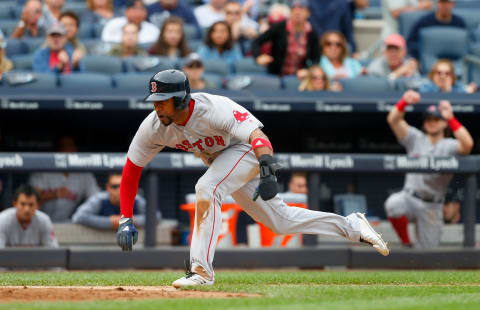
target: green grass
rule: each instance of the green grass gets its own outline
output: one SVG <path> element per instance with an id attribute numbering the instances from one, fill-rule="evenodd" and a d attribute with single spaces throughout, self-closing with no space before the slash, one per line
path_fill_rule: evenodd
<path id="1" fill-rule="evenodd" d="M 112 309 L 116 310 L 123 309 L 135 310 L 152 309 L 222 310 L 233 309 L 275 310 L 364 309 L 423 309 L 480 309 L 480 271 L 320 271 L 281 271 L 229 272 L 217 271 L 215 286 L 205 288 L 201 290 L 254 293 L 262 296 L 253 298 L 211 299 L 175 299 L 131 301 L 63 302 L 14 303 L 0 304 L 0 309 Z M 119 271 L 117 272 L 60 272 L 4 273 L 0 274 L 0 285 L 163 285 L 168 285 L 182 274 L 177 272 L 141 271 L 143 272 Z"/>

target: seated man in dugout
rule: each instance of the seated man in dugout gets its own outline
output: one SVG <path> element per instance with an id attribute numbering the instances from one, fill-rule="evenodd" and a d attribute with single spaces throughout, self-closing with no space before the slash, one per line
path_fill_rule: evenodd
<path id="1" fill-rule="evenodd" d="M 113 230 L 117 230 L 119 225 L 120 215 L 120 184 L 122 176 L 121 173 L 114 173 L 109 175 L 105 191 L 99 192 L 92 196 L 78 208 L 72 218 L 74 223 L 83 225 L 98 229 Z M 134 212 L 134 219 L 135 225 L 142 227 L 145 225 L 146 204 L 145 199 L 138 195 L 135 197 Z M 157 219 L 160 219 L 160 214 L 158 211 L 157 215 Z"/>
<path id="2" fill-rule="evenodd" d="M 54 234 L 52 223 L 48 215 L 38 210 L 39 204 L 39 195 L 34 188 L 28 185 L 22 185 L 16 191 L 14 195 L 13 207 L 5 210 L 0 213 L 0 248 L 11 247 L 33 247 L 37 246 L 52 247 L 57 248 L 58 244 Z"/>

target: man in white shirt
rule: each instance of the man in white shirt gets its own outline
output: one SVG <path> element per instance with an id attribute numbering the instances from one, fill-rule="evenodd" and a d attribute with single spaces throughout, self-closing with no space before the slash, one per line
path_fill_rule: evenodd
<path id="1" fill-rule="evenodd" d="M 225 19 L 225 6 L 228 0 L 210 0 L 209 3 L 200 6 L 194 9 L 194 13 L 196 18 L 199 23 L 200 27 L 205 28 L 209 28 L 214 22 L 221 21 Z"/>
<path id="2" fill-rule="evenodd" d="M 122 37 L 122 28 L 128 23 L 132 23 L 138 25 L 139 29 L 139 44 L 152 43 L 156 41 L 160 33 L 159 29 L 153 24 L 146 21 L 147 11 L 142 1 L 140 0 L 127 0 L 126 7 L 124 14 L 125 16 L 114 18 L 107 22 L 102 32 L 102 41 L 109 43 L 121 43 Z"/>
<path id="3" fill-rule="evenodd" d="M 384 25 L 382 34 L 382 38 L 386 38 L 388 35 L 399 32 L 398 25 L 398 18 L 400 14 L 410 12 L 425 10 L 432 10 L 433 5 L 431 0 L 382 0 L 382 14 Z"/>

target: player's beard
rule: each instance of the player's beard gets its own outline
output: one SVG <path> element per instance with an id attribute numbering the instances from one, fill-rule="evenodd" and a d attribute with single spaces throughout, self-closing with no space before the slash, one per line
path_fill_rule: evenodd
<path id="1" fill-rule="evenodd" d="M 157 115 L 159 118 L 161 122 L 164 126 L 169 126 L 173 121 L 173 119 L 167 116 L 163 115 L 162 115 L 161 119 L 159 115 Z"/>

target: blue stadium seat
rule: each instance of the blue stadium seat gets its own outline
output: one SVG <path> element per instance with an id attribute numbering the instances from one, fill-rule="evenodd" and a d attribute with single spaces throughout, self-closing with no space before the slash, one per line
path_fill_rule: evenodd
<path id="1" fill-rule="evenodd" d="M 285 89 L 290 90 L 298 90 L 298 88 L 300 84 L 300 82 L 296 75 L 291 75 L 283 77 L 283 84 Z"/>
<path id="2" fill-rule="evenodd" d="M 277 90 L 281 89 L 281 81 L 279 77 L 271 75 L 257 74 L 251 74 L 247 75 L 241 74 L 231 75 L 227 77 L 227 84 L 226 82 L 227 89 L 240 90 L 238 89 L 251 90 Z"/>
<path id="3" fill-rule="evenodd" d="M 467 26 L 467 29 L 469 33 L 475 32 L 474 31 L 480 23 L 480 9 L 471 8 L 469 9 L 456 9 L 454 10 L 454 14 L 459 16 L 463 18 Z"/>
<path id="4" fill-rule="evenodd" d="M 179 68 L 176 62 L 168 58 L 164 57 L 150 57 L 136 56 L 134 57 L 130 57 L 123 59 L 127 73 L 128 72 L 158 72 L 163 70 Z"/>
<path id="5" fill-rule="evenodd" d="M 411 30 L 418 20 L 424 16 L 430 13 L 429 11 L 415 11 L 413 12 L 403 13 L 399 15 L 398 20 L 399 33 L 407 40 Z"/>
<path id="6" fill-rule="evenodd" d="M 68 11 L 72 11 L 73 12 L 79 17 L 81 17 L 88 9 L 86 5 L 86 1 L 82 2 L 79 2 L 65 1 L 65 4 L 62 10 L 62 12 Z"/>
<path id="7" fill-rule="evenodd" d="M 200 46 L 203 42 L 201 40 L 197 40 L 193 39 L 187 42 L 188 44 L 188 46 L 192 52 L 196 51 Z"/>
<path id="8" fill-rule="evenodd" d="M 14 19 L 15 17 L 14 10 L 15 6 L 15 2 L 11 2 L 3 1 L 1 2 L 0 3 L 0 20 Z"/>
<path id="9" fill-rule="evenodd" d="M 28 46 L 29 53 L 33 53 L 32 54 L 45 43 L 45 38 L 43 37 L 39 38 L 27 38 L 23 39 L 24 43 Z"/>
<path id="10" fill-rule="evenodd" d="M 252 73 L 259 74 L 264 73 L 266 74 L 267 72 L 265 67 L 259 65 L 255 62 L 253 58 L 249 57 L 250 58 L 244 58 L 239 60 L 234 63 L 234 67 L 235 73 L 239 73 L 237 74 L 244 73 L 248 74 Z"/>
<path id="11" fill-rule="evenodd" d="M 55 74 L 41 73 L 33 73 L 34 79 L 33 81 L 29 83 L 16 85 L 14 86 L 7 83 L 5 85 L 12 88 L 31 89 L 53 89 L 57 88 L 57 78 Z M 8 80 L 8 75 L 13 75 L 18 73 L 15 71 L 11 71 L 13 72 L 6 73 L 6 80 Z M 23 72 L 21 73 L 25 73 L 27 72 Z"/>
<path id="12" fill-rule="evenodd" d="M 12 57 L 11 59 L 13 63 L 13 67 L 15 70 L 19 70 L 32 71 L 33 69 L 33 54 L 27 54 L 25 55 L 21 55 Z"/>
<path id="13" fill-rule="evenodd" d="M 27 54 L 29 53 L 29 49 L 28 45 L 22 40 L 9 38 L 7 39 L 6 56 L 10 58 L 17 55 L 22 55 Z"/>
<path id="14" fill-rule="evenodd" d="M 190 42 L 190 40 L 198 39 L 197 30 L 198 29 L 194 26 L 190 24 L 184 24 L 184 31 L 187 42 Z"/>
<path id="15" fill-rule="evenodd" d="M 468 34 L 466 30 L 454 27 L 428 27 L 420 31 L 419 50 L 419 57 L 421 65 L 421 69 L 425 74 L 429 72 L 432 66 L 438 59 L 443 58 L 449 59 L 454 63 L 456 74 L 460 76 L 463 70 L 462 66 L 463 58 L 468 52 Z"/>
<path id="16" fill-rule="evenodd" d="M 205 72 L 210 73 L 218 74 L 222 76 L 226 76 L 229 72 L 229 68 L 227 64 L 224 61 L 220 60 L 203 60 L 203 64 L 205 69 Z"/>
<path id="17" fill-rule="evenodd" d="M 103 55 L 86 55 L 82 60 L 85 66 L 85 72 L 95 72 L 99 73 L 112 74 L 119 73 L 123 72 L 123 64 L 120 58 Z"/>
<path id="18" fill-rule="evenodd" d="M 18 24 L 18 20 L 4 19 L 6 20 L 0 19 L 0 28 L 2 31 L 5 37 L 9 37 Z"/>
<path id="19" fill-rule="evenodd" d="M 353 194 L 348 193 L 346 194 L 340 194 L 334 195 L 334 212 L 340 215 L 347 216 L 352 213 L 358 212 L 363 213 L 367 213 L 367 204 L 365 195 Z"/>
<path id="20" fill-rule="evenodd" d="M 211 84 L 215 86 L 215 89 L 218 89 L 223 88 L 223 81 L 221 76 L 215 74 L 211 74 L 205 73 L 203 76 L 204 80 Z"/>
<path id="21" fill-rule="evenodd" d="M 96 37 L 92 26 L 93 25 L 81 23 L 81 24 L 80 28 L 77 33 L 77 38 L 81 39 L 80 40 L 84 39 L 88 39 Z"/>
<path id="22" fill-rule="evenodd" d="M 480 9 L 480 1 L 476 0 L 457 0 L 455 6 L 456 9 Z"/>
<path id="23" fill-rule="evenodd" d="M 110 90 L 112 87 L 112 81 L 110 76 L 108 75 L 96 73 L 73 73 L 69 75 L 62 75 L 59 77 L 60 87 L 66 89 L 84 89 L 85 91 L 96 90 Z"/>
<path id="24" fill-rule="evenodd" d="M 347 91 L 356 92 L 385 92 L 392 91 L 392 88 L 387 79 L 378 77 L 364 76 L 359 76 L 357 77 L 348 79 L 344 79 L 340 81 L 342 85 L 344 91 L 349 92 Z"/>
<path id="25" fill-rule="evenodd" d="M 152 73 L 128 72 L 130 73 L 126 73 L 116 74 L 112 76 L 115 87 L 119 89 L 138 91 L 144 90 L 147 94 L 149 90 L 148 88 L 149 82 L 152 76 Z"/>
<path id="26" fill-rule="evenodd" d="M 381 19 L 382 15 L 381 0 L 369 0 L 368 5 L 365 9 L 357 11 L 357 15 L 358 15 L 366 19 Z"/>

